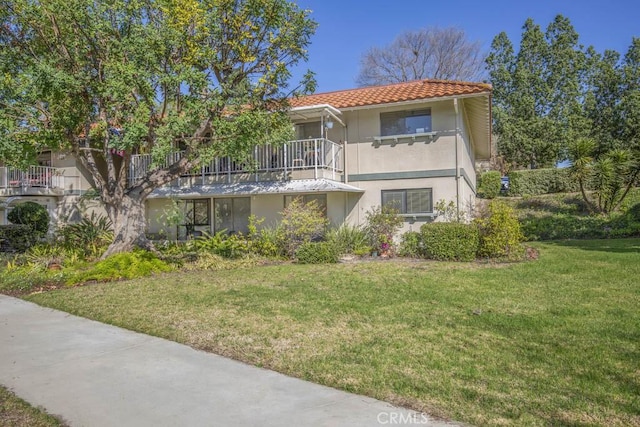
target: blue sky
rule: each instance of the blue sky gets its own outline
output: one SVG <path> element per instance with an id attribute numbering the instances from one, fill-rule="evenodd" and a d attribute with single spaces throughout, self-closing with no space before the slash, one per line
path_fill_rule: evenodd
<path id="1" fill-rule="evenodd" d="M 538 0 L 534 1 L 506 0 L 469 1 L 389 0 L 297 0 L 299 6 L 313 11 L 312 17 L 320 24 L 309 49 L 310 57 L 308 63 L 294 71 L 294 78 L 299 79 L 305 69 L 310 69 L 315 72 L 318 83 L 318 92 L 323 92 L 356 87 L 355 80 L 359 67 L 360 56 L 370 47 L 388 45 L 400 32 L 432 26 L 446 27 L 453 26 L 464 29 L 470 40 L 480 41 L 487 51 L 493 38 L 502 31 L 506 32 L 516 48 L 520 41 L 521 27 L 529 16 L 544 29 L 558 13 L 568 17 L 579 35 L 582 45 L 593 45 L 599 53 L 607 49 L 614 49 L 622 54 L 626 53 L 633 36 L 640 37 L 640 0 Z"/>

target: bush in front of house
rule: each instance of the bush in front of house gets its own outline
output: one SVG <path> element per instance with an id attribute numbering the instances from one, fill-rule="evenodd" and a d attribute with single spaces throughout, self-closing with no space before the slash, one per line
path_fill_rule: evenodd
<path id="1" fill-rule="evenodd" d="M 56 238 L 64 247 L 71 248 L 81 248 L 87 257 L 92 258 L 96 258 L 102 254 L 113 240 L 113 230 L 111 222 L 106 216 L 92 212 L 90 216 L 85 215 L 79 222 L 65 225 L 60 228 L 56 234 Z"/>
<path id="2" fill-rule="evenodd" d="M 0 225 L 0 249 L 4 252 L 23 252 L 25 251 L 36 243 L 38 239 L 30 225 L 19 224 Z"/>
<path id="3" fill-rule="evenodd" d="M 95 280 L 96 281 L 106 281 L 124 279 L 130 279 L 148 276 L 156 273 L 172 271 L 172 267 L 164 261 L 160 260 L 154 253 L 142 250 L 135 250 L 131 252 L 119 253 L 111 256 L 92 265 L 86 270 L 77 271 L 69 282 L 77 283 Z"/>
<path id="4" fill-rule="evenodd" d="M 386 254 L 393 255 L 395 251 L 394 237 L 402 225 L 404 220 L 400 215 L 398 209 L 388 205 L 376 206 L 365 213 L 366 224 L 364 229 L 368 237 L 371 249 L 381 255 Z"/>
<path id="5" fill-rule="evenodd" d="M 500 172 L 496 171 L 487 171 L 480 176 L 478 182 L 478 196 L 487 199 L 492 199 L 496 197 L 500 194 L 501 186 L 501 176 Z"/>
<path id="6" fill-rule="evenodd" d="M 371 251 L 366 231 L 361 226 L 354 226 L 346 224 L 342 224 L 341 226 L 332 229 L 327 233 L 326 240 L 334 245 L 338 250 L 340 254 L 351 254 L 360 256 L 364 255 L 368 255 Z"/>
<path id="7" fill-rule="evenodd" d="M 295 257 L 296 252 L 302 244 L 314 241 L 315 242 L 323 240 L 327 229 L 328 221 L 324 213 L 315 200 L 305 204 L 301 198 L 294 198 L 282 212 L 282 219 L 279 225 L 281 242 L 282 247 L 285 253 L 291 258 Z"/>
<path id="8" fill-rule="evenodd" d="M 402 234 L 401 241 L 398 252 L 398 255 L 402 257 L 415 258 L 419 258 L 424 256 L 424 252 L 423 247 L 424 247 L 420 233 L 415 231 L 409 231 Z"/>
<path id="9" fill-rule="evenodd" d="M 48 231 L 50 219 L 47 209 L 43 206 L 34 202 L 25 202 L 17 204 L 8 214 L 7 218 L 11 223 L 30 226 L 37 238 L 41 238 L 45 236 Z"/>
<path id="10" fill-rule="evenodd" d="M 495 258 L 506 258 L 510 259 L 522 257 L 524 250 L 522 244 L 524 238 L 519 221 L 513 208 L 505 203 L 498 201 L 492 201 L 483 215 L 475 221 L 479 232 L 480 242 L 478 255 L 482 257 Z"/>
<path id="11" fill-rule="evenodd" d="M 296 251 L 296 259 L 299 264 L 319 264 L 336 263 L 339 261 L 340 253 L 339 249 L 331 242 L 324 241 L 322 242 L 307 242 L 302 244 Z"/>
<path id="12" fill-rule="evenodd" d="M 212 235 L 206 232 L 201 236 L 197 237 L 193 243 L 193 245 L 197 251 L 204 251 L 219 255 L 225 258 L 238 258 L 244 255 L 248 252 L 248 246 L 247 239 L 240 233 L 228 234 L 226 230 L 222 230 Z"/>
<path id="13" fill-rule="evenodd" d="M 424 256 L 429 259 L 448 261 L 472 261 L 476 259 L 479 243 L 479 234 L 478 229 L 474 224 L 454 223 L 446 223 L 430 223 L 422 225 L 420 231 L 420 236 L 422 241 Z"/>

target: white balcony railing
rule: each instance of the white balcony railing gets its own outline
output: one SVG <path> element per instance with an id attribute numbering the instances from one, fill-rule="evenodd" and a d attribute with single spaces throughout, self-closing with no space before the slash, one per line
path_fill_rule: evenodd
<path id="1" fill-rule="evenodd" d="M 42 166 L 30 166 L 26 171 L 8 167 L 0 167 L 0 188 L 6 189 L 9 188 L 34 188 L 57 189 L 64 189 L 64 178 L 62 169 Z"/>
<path id="2" fill-rule="evenodd" d="M 227 175 L 245 173 L 284 172 L 305 169 L 312 169 L 317 179 L 319 170 L 327 170 L 334 174 L 343 172 L 342 146 L 327 139 L 320 138 L 314 139 L 291 141 L 277 147 L 267 145 L 255 146 L 249 159 L 242 161 L 233 160 L 229 157 L 220 157 L 184 176 L 198 176 Z M 130 182 L 143 176 L 154 167 L 165 167 L 179 160 L 184 152 L 174 152 L 167 156 L 163 164 L 153 164 L 151 154 L 133 155 L 129 175 Z"/>

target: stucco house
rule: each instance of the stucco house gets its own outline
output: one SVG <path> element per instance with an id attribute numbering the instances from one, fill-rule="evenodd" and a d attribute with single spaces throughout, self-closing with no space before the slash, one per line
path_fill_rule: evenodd
<path id="1" fill-rule="evenodd" d="M 147 203 L 148 232 L 152 234 L 163 232 L 182 239 L 193 232 L 246 231 L 250 214 L 265 218 L 265 224 L 276 223 L 284 207 L 295 197 L 317 201 L 333 224 L 363 224 L 367 212 L 375 206 L 390 203 L 399 208 L 405 219 L 405 232 L 435 219 L 434 204 L 437 200 L 453 201 L 459 209 L 466 210 L 475 204 L 476 181 L 475 162 L 489 158 L 491 149 L 490 84 L 432 80 L 422 80 L 411 82 L 315 94 L 291 100 L 291 118 L 298 138 L 278 147 L 256 146 L 249 161 L 239 162 L 229 158 L 218 158 L 198 170 L 154 191 Z M 54 217 L 68 217 L 78 196 L 91 187 L 69 155 L 48 153 L 39 166 L 26 173 L 0 167 L 0 223 L 6 221 L 6 212 L 13 202 L 29 198 L 47 205 Z M 177 200 L 185 214 L 184 224 L 168 229 L 163 221 L 163 213 Z M 133 180 L 145 171 L 151 161 L 147 155 L 135 155 L 129 175 Z"/>

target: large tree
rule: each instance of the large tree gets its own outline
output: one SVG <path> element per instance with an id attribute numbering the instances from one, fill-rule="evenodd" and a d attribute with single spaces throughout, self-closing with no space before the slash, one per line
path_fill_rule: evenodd
<path id="1" fill-rule="evenodd" d="M 484 58 L 480 43 L 470 41 L 463 30 L 452 27 L 446 28 L 431 27 L 419 30 L 403 32 L 390 45 L 383 47 L 373 47 L 362 56 L 359 75 L 356 82 L 361 86 L 366 86 L 388 84 L 428 78 L 435 79 L 471 81 L 481 80 L 484 75 Z"/>
<path id="2" fill-rule="evenodd" d="M 579 184 L 583 198 L 592 211 L 606 213 L 617 209 L 640 178 L 640 38 L 634 38 L 626 54 L 622 59 L 617 52 L 608 50 L 601 55 L 591 51 L 589 61 L 591 65 L 585 81 L 586 91 L 583 106 L 584 136 L 570 143 L 569 157 L 572 163 L 571 169 Z M 587 184 L 595 191 L 590 194 L 586 191 Z"/>
<path id="3" fill-rule="evenodd" d="M 579 119 L 582 115 L 581 107 L 585 92 L 584 78 L 587 68 L 587 55 L 579 43 L 578 35 L 567 18 L 558 15 L 544 33 L 530 18 L 525 22 L 519 48 L 516 54 L 510 40 L 504 32 L 494 38 L 486 63 L 493 89 L 493 105 L 494 131 L 498 139 L 498 149 L 501 156 L 514 167 L 528 167 L 533 168 L 551 166 L 567 156 L 568 142 L 583 133 L 583 124 Z"/>
<path id="4" fill-rule="evenodd" d="M 90 174 L 113 224 L 115 238 L 105 255 L 128 250 L 136 246 L 151 247 L 145 236 L 145 201 L 152 191 L 217 155 L 241 157 L 255 144 L 286 139 L 291 129 L 285 113 L 287 98 L 314 85 L 309 73 L 300 86 L 288 91 L 289 67 L 307 58 L 306 48 L 316 27 L 308 12 L 285 0 L 0 0 L 0 158 L 7 163 L 22 164 L 30 155 L 45 147 L 70 150 Z M 151 153 L 156 164 L 143 176 L 132 182 L 127 176 L 134 153 Z M 167 165 L 167 155 L 179 148 L 185 153 Z"/>

